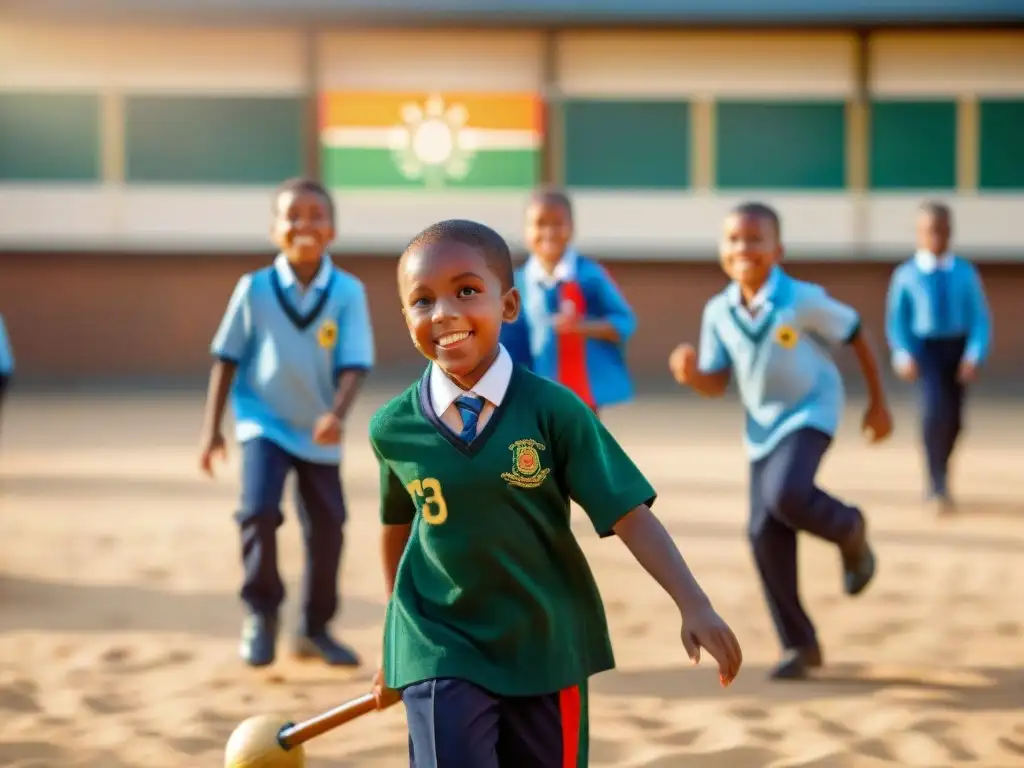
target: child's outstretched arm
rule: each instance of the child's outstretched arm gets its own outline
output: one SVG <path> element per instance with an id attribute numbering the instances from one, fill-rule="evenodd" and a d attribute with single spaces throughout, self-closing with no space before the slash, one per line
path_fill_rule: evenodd
<path id="1" fill-rule="evenodd" d="M 607 271 L 602 267 L 598 267 L 600 279 L 594 282 L 597 287 L 597 309 L 598 317 L 579 321 L 576 328 L 583 335 L 617 344 L 626 343 L 635 332 L 637 325 L 636 314 Z"/>
<path id="2" fill-rule="evenodd" d="M 888 408 L 886 396 L 876 355 L 864 329 L 858 312 L 851 307 L 833 298 L 822 288 L 807 297 L 804 307 L 805 317 L 812 330 L 825 340 L 836 345 L 844 344 L 853 348 L 867 388 L 869 404 L 862 421 L 862 430 L 872 443 L 880 442 L 892 433 L 892 419 Z"/>
<path id="3" fill-rule="evenodd" d="M 893 368 L 902 379 L 913 382 L 917 375 L 916 364 L 912 352 L 910 325 L 911 308 L 909 304 L 910 298 L 906 289 L 904 273 L 898 268 L 891 278 L 886 297 L 886 316 L 885 323 L 886 339 L 890 348 Z"/>
<path id="4" fill-rule="evenodd" d="M 670 596 L 678 607 L 683 621 L 682 642 L 689 656 L 695 664 L 700 661 L 700 648 L 706 649 L 718 663 L 722 686 L 728 686 L 738 673 L 742 663 L 742 650 L 733 632 L 714 610 L 709 599 L 696 580 L 672 538 L 647 505 L 641 505 L 630 512 L 613 527 L 614 532 L 625 543 L 636 559 Z"/>
<path id="5" fill-rule="evenodd" d="M 214 364 L 209 379 L 201 442 L 200 468 L 209 476 L 213 476 L 213 459 L 225 460 L 226 449 L 222 431 L 222 424 L 228 397 L 237 367 L 236 363 L 220 358 Z"/>
<path id="6" fill-rule="evenodd" d="M 681 344 L 674 349 L 669 358 L 669 367 L 676 381 L 682 386 L 688 386 L 704 397 L 718 397 L 724 394 L 730 382 L 732 364 L 728 351 L 720 339 L 715 326 L 718 309 L 717 303 L 713 299 L 705 308 L 702 318 L 700 333 L 700 347 L 699 351 L 689 344 Z"/>
<path id="7" fill-rule="evenodd" d="M 887 404 L 887 400 L 876 355 L 865 332 L 861 330 L 850 342 L 859 364 L 868 392 L 868 408 L 863 418 L 862 429 L 872 443 L 880 442 L 888 437 L 893 429 L 892 418 Z"/>
<path id="8" fill-rule="evenodd" d="M 991 341 L 991 313 L 981 278 L 974 266 L 970 265 L 968 292 L 969 319 L 968 338 L 959 374 L 961 381 L 968 382 L 975 378 L 977 369 L 987 358 Z"/>
<path id="9" fill-rule="evenodd" d="M 371 421 L 370 440 L 379 468 L 380 500 L 380 518 L 382 522 L 381 547 L 382 568 L 387 599 L 390 601 L 395 585 L 400 564 L 409 540 L 416 508 L 409 491 L 394 472 L 381 451 L 376 434 L 376 425 Z M 400 695 L 386 686 L 383 664 L 374 677 L 372 688 L 378 709 L 384 709 L 398 703 Z"/>
<path id="10" fill-rule="evenodd" d="M 230 299 L 224 316 L 211 344 L 210 351 L 216 359 L 210 375 L 206 402 L 200 461 L 201 470 L 212 477 L 213 473 L 212 465 L 215 457 L 223 460 L 226 453 L 221 427 L 228 397 L 238 364 L 247 351 L 252 334 L 252 315 L 249 303 L 249 293 L 252 281 L 251 276 L 245 275 L 238 281 Z"/>

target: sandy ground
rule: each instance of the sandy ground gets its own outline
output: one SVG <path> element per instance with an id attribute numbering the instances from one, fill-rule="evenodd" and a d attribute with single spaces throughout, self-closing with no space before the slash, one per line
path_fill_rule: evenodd
<path id="1" fill-rule="evenodd" d="M 592 765 L 652 768 L 806 766 L 1024 766 L 1024 404 L 975 403 L 957 477 L 965 509 L 954 519 L 935 521 L 919 505 L 920 476 L 912 411 L 900 410 L 897 434 L 888 446 L 868 450 L 858 438 L 853 410 L 822 474 L 823 484 L 868 508 L 880 557 L 880 574 L 869 592 L 853 601 L 841 596 L 837 557 L 828 546 L 807 538 L 800 552 L 805 600 L 818 623 L 830 667 L 818 682 L 770 685 L 764 677 L 778 650 L 744 538 L 746 472 L 739 446 L 739 413 L 726 402 L 701 411 L 694 397 L 653 398 L 608 415 L 609 424 L 661 490 L 657 509 L 704 585 L 743 643 L 746 663 L 734 687 L 722 691 L 711 668 L 690 668 L 678 643 L 677 622 L 669 602 L 618 542 L 598 540 L 583 520 L 577 527 L 606 599 L 620 669 L 593 680 Z M 221 765 L 223 745 L 235 724 L 253 713 L 272 712 L 300 720 L 366 691 L 370 670 L 342 673 L 284 658 L 271 671 L 250 672 L 235 658 L 241 609 L 235 596 L 240 569 L 233 521 L 238 466 L 232 464 L 214 484 L 197 476 L 193 454 L 202 401 L 199 395 L 22 397 L 9 403 L 0 461 L 0 765 L 170 768 Z M 343 579 L 345 602 L 338 630 L 372 662 L 376 660 L 383 609 L 376 545 L 375 471 L 362 437 L 371 408 L 390 392 L 369 393 L 352 421 L 345 472 L 351 517 Z M 402 709 L 398 707 L 326 734 L 308 745 L 309 766 L 400 767 L 406 759 Z M 282 532 L 282 568 L 294 593 L 303 558 L 291 511 Z"/>

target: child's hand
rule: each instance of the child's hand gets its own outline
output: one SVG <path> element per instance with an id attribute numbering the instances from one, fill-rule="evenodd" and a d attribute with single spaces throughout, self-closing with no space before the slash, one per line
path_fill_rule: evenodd
<path id="1" fill-rule="evenodd" d="M 736 678 L 742 664 L 742 651 L 737 639 L 731 629 L 709 604 L 707 606 L 684 615 L 681 636 L 683 645 L 693 664 L 699 663 L 701 656 L 701 648 L 706 649 L 719 665 L 720 682 L 724 688 Z"/>
<path id="2" fill-rule="evenodd" d="M 958 371 L 958 379 L 960 383 L 967 384 L 972 383 L 977 378 L 977 366 L 971 361 L 964 359 L 960 364 Z"/>
<path id="3" fill-rule="evenodd" d="M 375 674 L 373 679 L 372 690 L 378 710 L 384 710 L 398 703 L 401 699 L 400 692 L 387 688 L 384 683 L 384 672 L 383 668 L 379 668 Z"/>
<path id="4" fill-rule="evenodd" d="M 578 329 L 579 321 L 575 312 L 562 311 L 552 317 L 552 326 L 554 331 L 559 334 L 567 334 L 576 332 Z"/>
<path id="5" fill-rule="evenodd" d="M 314 426 L 313 433 L 313 439 L 316 444 L 321 445 L 327 445 L 340 443 L 342 435 L 342 422 L 334 413 L 328 413 L 320 417 Z"/>
<path id="6" fill-rule="evenodd" d="M 894 369 L 898 377 L 904 381 L 909 382 L 915 382 L 918 376 L 918 368 L 916 363 L 913 359 L 909 358 L 899 361 L 894 365 Z"/>
<path id="7" fill-rule="evenodd" d="M 885 440 L 891 433 L 893 428 L 891 415 L 885 404 L 873 402 L 867 408 L 862 421 L 862 431 L 867 437 L 870 443 L 874 444 Z"/>
<path id="8" fill-rule="evenodd" d="M 218 430 L 207 436 L 203 441 L 203 446 L 201 450 L 200 463 L 200 467 L 203 472 L 210 477 L 214 477 L 213 464 L 214 460 L 217 459 L 222 462 L 226 461 L 227 454 L 225 441 L 223 436 Z"/>
<path id="9" fill-rule="evenodd" d="M 693 380 L 698 370 L 696 349 L 691 344 L 681 344 L 672 351 L 669 358 L 669 368 L 678 384 L 685 386 L 689 385 Z"/>

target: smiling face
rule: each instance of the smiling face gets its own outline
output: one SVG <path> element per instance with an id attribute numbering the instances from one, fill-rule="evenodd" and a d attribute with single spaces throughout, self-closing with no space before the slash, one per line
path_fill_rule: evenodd
<path id="1" fill-rule="evenodd" d="M 773 268 L 781 258 L 783 252 L 775 223 L 767 216 L 743 213 L 735 213 L 726 217 L 720 248 L 720 262 L 725 273 L 743 288 L 756 293 L 765 283 Z"/>
<path id="2" fill-rule="evenodd" d="M 327 202 L 321 195 L 311 191 L 285 191 L 277 198 L 271 239 L 294 267 L 309 267 L 319 264 L 325 250 L 335 236 L 334 222 Z"/>
<path id="3" fill-rule="evenodd" d="M 514 287 L 503 292 L 500 278 L 490 267 L 484 256 L 477 248 L 458 242 L 443 240 L 405 253 L 400 263 L 398 279 L 404 315 L 414 344 L 427 359 L 435 361 L 448 376 L 465 389 L 471 388 L 487 370 L 497 355 L 501 324 L 517 319 L 519 309 L 519 293 Z"/>
<path id="4" fill-rule="evenodd" d="M 573 224 L 570 210 L 557 199 L 541 197 L 531 203 L 527 209 L 526 218 L 525 238 L 527 246 L 549 272 L 557 265 L 568 247 L 573 235 Z"/>
<path id="5" fill-rule="evenodd" d="M 916 225 L 917 244 L 919 248 L 927 251 L 938 257 L 945 255 L 949 248 L 951 233 L 951 227 L 949 217 L 941 211 L 924 210 L 918 214 Z"/>

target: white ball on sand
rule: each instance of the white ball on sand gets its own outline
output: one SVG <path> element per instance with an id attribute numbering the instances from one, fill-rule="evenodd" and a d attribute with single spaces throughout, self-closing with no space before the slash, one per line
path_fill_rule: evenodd
<path id="1" fill-rule="evenodd" d="M 284 725 L 284 721 L 276 717 L 265 715 L 250 717 L 242 722 L 231 735 L 226 746 L 224 768 L 305 768 L 305 753 L 300 745 L 288 750 L 283 749 L 278 741 L 278 735 Z"/>

